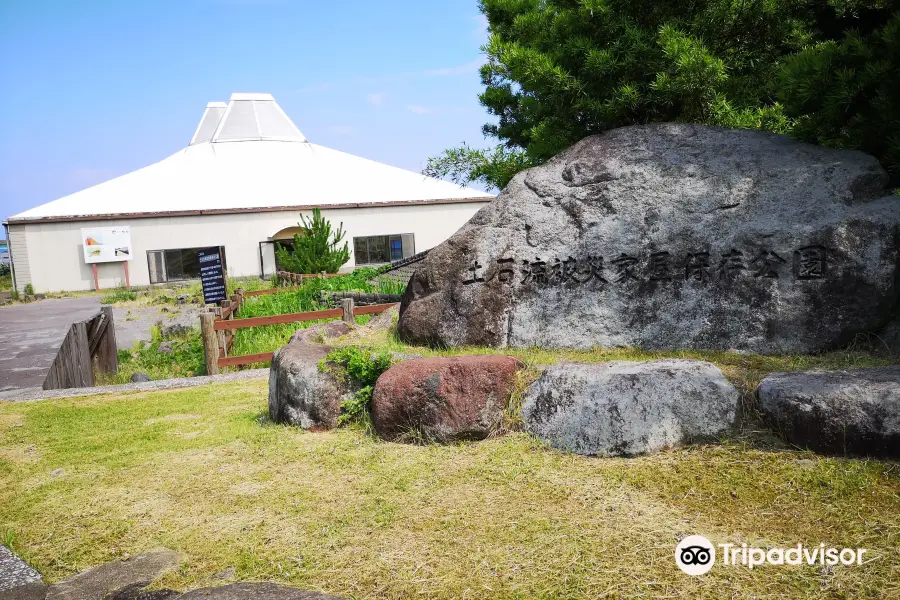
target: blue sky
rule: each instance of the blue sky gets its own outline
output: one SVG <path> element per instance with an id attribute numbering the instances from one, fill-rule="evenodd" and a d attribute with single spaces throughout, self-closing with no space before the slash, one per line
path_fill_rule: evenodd
<path id="1" fill-rule="evenodd" d="M 476 99 L 481 89 L 477 70 L 484 57 L 479 48 L 486 40 L 486 23 L 473 0 L 412 0 L 323 2 L 306 0 L 206 0 L 102 1 L 0 0 L 0 217 L 6 217 L 159 160 L 186 146 L 208 101 L 227 101 L 232 92 L 270 92 L 312 142 L 419 172 L 429 156 L 465 141 L 477 146 L 488 146 L 479 129 L 489 118 Z"/>

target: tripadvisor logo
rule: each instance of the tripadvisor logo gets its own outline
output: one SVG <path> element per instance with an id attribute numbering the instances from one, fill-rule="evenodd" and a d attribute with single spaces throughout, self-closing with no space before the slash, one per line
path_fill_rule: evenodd
<path id="1" fill-rule="evenodd" d="M 787 549 L 779 548 L 768 549 L 749 547 L 745 544 L 738 546 L 732 543 L 723 543 L 717 545 L 722 564 L 733 566 L 745 566 L 751 569 L 762 564 L 785 565 L 815 564 L 833 566 L 839 564 L 848 565 L 862 565 L 863 555 L 869 550 L 846 548 L 840 549 L 826 548 L 824 543 L 811 548 L 805 547 L 801 544 Z M 716 562 L 716 547 L 707 538 L 697 535 L 685 537 L 677 546 L 675 552 L 676 565 L 688 575 L 701 575 L 707 573 Z"/>
<path id="2" fill-rule="evenodd" d="M 702 575 L 709 571 L 715 563 L 715 549 L 713 545 L 707 538 L 697 535 L 693 535 L 685 538 L 676 546 L 675 557 L 676 563 L 681 570 L 689 575 Z"/>

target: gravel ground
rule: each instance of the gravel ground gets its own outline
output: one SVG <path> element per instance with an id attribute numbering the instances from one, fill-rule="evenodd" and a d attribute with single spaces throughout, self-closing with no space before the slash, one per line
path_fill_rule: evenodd
<path id="1" fill-rule="evenodd" d="M 118 394 L 130 392 L 141 392 L 194 387 L 218 383 L 265 379 L 269 377 L 269 369 L 263 368 L 216 375 L 163 380 L 107 386 L 86 388 L 75 388 L 60 390 L 43 390 L 39 388 L 22 389 L 13 395 L 0 398 L 0 402 L 7 401 L 14 402 L 73 397 L 102 394 Z"/>

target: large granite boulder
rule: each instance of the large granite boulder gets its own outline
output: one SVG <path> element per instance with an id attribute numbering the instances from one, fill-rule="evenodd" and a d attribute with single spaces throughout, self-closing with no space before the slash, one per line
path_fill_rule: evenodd
<path id="1" fill-rule="evenodd" d="M 791 444 L 825 453 L 891 456 L 900 457 L 900 365 L 884 367 L 834 371 L 777 373 L 769 375 L 760 383 L 757 393 L 761 410 Z"/>
<path id="2" fill-rule="evenodd" d="M 373 392 L 372 417 L 376 432 L 387 439 L 418 438 L 440 442 L 483 439 L 498 429 L 514 387 L 516 371 L 524 366 L 519 360 L 506 356 L 474 355 L 442 358 L 420 358 L 394 365 L 379 377 Z"/>
<path id="3" fill-rule="evenodd" d="M 276 351 L 271 362 L 269 381 L 269 417 L 274 422 L 299 426 L 311 430 L 329 429 L 337 426 L 342 401 L 351 395 L 348 384 L 335 376 L 332 370 L 320 368 L 320 364 L 326 357 L 330 348 L 326 346 L 295 340 Z"/>
<path id="4" fill-rule="evenodd" d="M 497 198 L 421 262 L 407 287 L 397 331 L 405 341 L 438 345 L 538 346 L 579 348 L 625 346 L 663 348 L 732 349 L 765 353 L 821 351 L 846 344 L 859 332 L 874 332 L 884 326 L 898 297 L 898 249 L 900 245 L 900 197 L 886 195 L 887 175 L 874 158 L 859 152 L 822 148 L 759 131 L 719 129 L 687 124 L 659 124 L 621 128 L 584 139 L 545 164 L 517 175 Z"/>
<path id="5" fill-rule="evenodd" d="M 721 436 L 735 425 L 741 396 L 715 365 L 703 361 L 670 359 L 647 362 L 616 361 L 604 363 L 559 363 L 546 369 L 541 376 L 527 391 L 522 411 L 526 431 L 555 448 L 584 455 L 613 456 L 632 456 Z"/>

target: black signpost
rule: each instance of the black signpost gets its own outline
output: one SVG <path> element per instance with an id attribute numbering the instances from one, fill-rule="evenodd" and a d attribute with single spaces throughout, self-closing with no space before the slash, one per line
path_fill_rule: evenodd
<path id="1" fill-rule="evenodd" d="M 198 254 L 200 267 L 200 271 L 204 300 L 205 304 L 217 304 L 221 301 L 227 299 L 226 285 L 225 278 L 220 252 L 220 248 L 216 247 L 199 249 Z"/>

